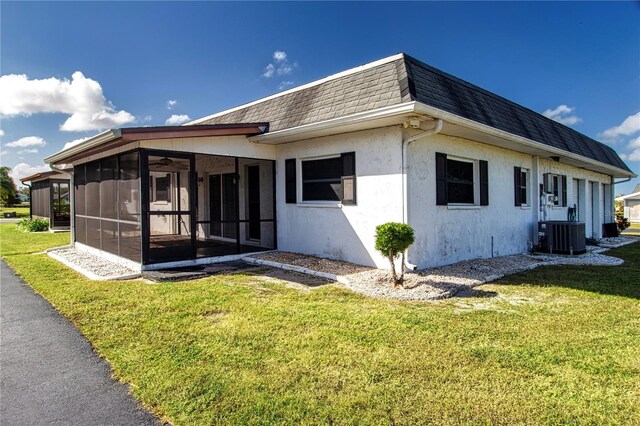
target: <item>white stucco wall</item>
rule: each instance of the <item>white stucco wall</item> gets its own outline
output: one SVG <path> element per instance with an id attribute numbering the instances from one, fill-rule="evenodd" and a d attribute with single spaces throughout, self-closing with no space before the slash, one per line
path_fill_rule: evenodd
<path id="1" fill-rule="evenodd" d="M 591 224 L 588 220 L 594 195 L 595 217 L 595 238 L 601 237 L 601 226 L 608 211 L 604 203 L 612 204 L 611 198 L 605 199 L 605 194 L 611 192 L 611 177 L 558 162 L 468 140 L 439 134 L 412 143 L 407 150 L 408 222 L 415 230 L 416 240 L 409 252 L 411 262 L 422 268 L 453 263 L 462 260 L 527 252 L 537 237 L 538 220 L 567 220 L 567 211 L 575 202 L 573 192 L 574 178 L 581 187 L 580 221 L 586 221 L 587 236 L 591 236 Z M 395 127 L 384 128 L 279 145 L 277 149 L 277 189 L 278 249 L 306 253 L 386 268 L 389 264 L 375 250 L 375 227 L 386 221 L 403 221 L 401 145 L 402 138 L 414 133 Z M 284 161 L 289 158 L 296 158 L 298 163 L 298 190 L 300 195 L 300 159 L 342 153 L 356 151 L 357 187 L 357 206 L 307 206 L 302 203 L 285 204 Z M 437 151 L 458 157 L 488 162 L 489 188 L 489 206 L 436 206 L 435 155 Z M 544 172 L 567 176 L 567 207 L 538 208 L 540 198 L 538 184 L 542 182 Z M 514 166 L 529 170 L 529 206 L 515 207 L 514 202 Z M 592 195 L 591 182 L 595 189 Z"/>
<path id="2" fill-rule="evenodd" d="M 399 126 L 377 129 L 278 145 L 277 154 L 277 189 L 278 249 L 311 254 L 373 266 L 384 267 L 389 263 L 375 250 L 375 226 L 390 221 L 402 221 L 401 132 Z M 328 205 L 285 204 L 285 159 L 296 158 L 299 165 L 302 158 L 339 154 L 352 151 L 356 151 L 357 195 L 357 206 L 334 204 Z M 298 189 L 300 175 L 298 170 Z"/>
<path id="3" fill-rule="evenodd" d="M 416 242 L 410 250 L 411 261 L 421 268 L 452 263 L 462 260 L 483 257 L 491 257 L 493 239 L 493 255 L 498 256 L 526 252 L 534 240 L 538 220 L 567 220 L 568 207 L 573 207 L 573 190 L 574 178 L 582 182 L 594 182 L 597 188 L 596 195 L 596 237 L 600 237 L 601 225 L 604 221 L 604 184 L 611 183 L 611 177 L 546 159 L 536 159 L 529 155 L 445 135 L 436 135 L 411 145 L 408 152 L 409 178 L 409 222 L 416 230 Z M 486 160 L 488 164 L 489 186 L 489 205 L 468 207 L 436 206 L 435 161 L 436 152 L 474 160 Z M 534 197 L 539 197 L 539 190 L 536 186 L 534 175 L 536 168 L 539 182 L 543 182 L 543 174 L 550 173 L 567 176 L 567 207 L 560 206 L 540 209 L 535 208 Z M 528 169 L 533 173 L 529 178 L 529 198 L 531 207 L 515 207 L 514 202 L 514 180 L 513 175 L 515 166 Z M 586 224 L 587 236 L 591 235 L 590 224 Z M 589 207 L 589 202 L 581 202 Z M 587 200 L 591 199 L 588 193 Z"/>
<path id="4" fill-rule="evenodd" d="M 409 222 L 416 232 L 416 241 L 409 251 L 411 261 L 421 268 L 453 263 L 461 260 L 482 257 L 491 257 L 492 243 L 494 256 L 525 252 L 532 235 L 533 217 L 532 207 L 515 207 L 514 202 L 514 166 L 531 170 L 533 162 L 531 156 L 453 137 L 436 135 L 410 145 L 408 152 L 409 180 Z M 437 152 L 474 160 L 486 160 L 488 164 L 489 190 L 489 205 L 468 207 L 436 206 L 436 184 L 435 157 Z"/>

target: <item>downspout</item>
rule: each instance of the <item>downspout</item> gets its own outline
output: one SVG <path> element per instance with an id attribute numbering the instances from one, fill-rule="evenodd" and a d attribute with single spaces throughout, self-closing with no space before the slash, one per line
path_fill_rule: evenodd
<path id="1" fill-rule="evenodd" d="M 69 172 L 63 170 L 57 167 L 50 163 L 50 167 L 54 170 L 67 175 L 70 177 L 69 192 L 70 207 L 69 205 L 70 213 L 70 240 L 69 244 L 64 247 L 74 248 L 75 236 L 75 183 L 73 171 Z"/>
<path id="2" fill-rule="evenodd" d="M 407 168 L 408 170 L 407 161 L 407 151 L 410 144 L 420 139 L 437 134 L 442 130 L 443 124 L 443 119 L 437 119 L 434 128 L 419 133 L 411 136 L 402 142 L 402 183 L 403 213 L 403 223 L 408 225 L 408 189 Z M 405 256 L 405 264 L 404 266 L 413 271 L 417 269 L 417 265 L 411 264 L 407 253 Z"/>
<path id="3" fill-rule="evenodd" d="M 628 182 L 632 180 L 634 178 L 629 177 L 629 178 L 619 181 L 616 182 L 614 178 L 612 178 L 612 185 L 614 185 Z"/>

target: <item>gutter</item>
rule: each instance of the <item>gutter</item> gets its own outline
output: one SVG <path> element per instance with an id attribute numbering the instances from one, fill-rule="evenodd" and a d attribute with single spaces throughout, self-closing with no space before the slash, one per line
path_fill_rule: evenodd
<path id="1" fill-rule="evenodd" d="M 452 124 L 456 124 L 474 130 L 514 142 L 559 156 L 569 158 L 584 163 L 600 167 L 609 170 L 614 174 L 626 176 L 633 178 L 638 177 L 635 173 L 595 160 L 538 142 L 486 125 L 459 116 L 422 103 L 416 102 L 416 113 L 428 115 L 435 118 L 440 118 Z M 596 170 L 591 170 L 596 172 L 603 173 Z"/>
<path id="2" fill-rule="evenodd" d="M 408 156 L 407 151 L 410 144 L 418 140 L 440 133 L 444 123 L 442 119 L 437 119 L 434 127 L 411 136 L 402 142 L 402 181 L 403 223 L 408 225 L 408 199 L 407 158 Z M 408 249 L 405 258 L 405 266 L 410 270 L 414 271 L 417 269 L 417 265 L 409 263 Z M 421 123 L 420 119 L 417 119 L 417 127 L 418 129 Z M 411 126 L 416 119 L 412 119 L 407 127 Z"/>
<path id="3" fill-rule="evenodd" d="M 49 164 L 55 170 L 68 174 L 68 173 L 53 167 L 53 165 L 59 161 L 92 148 L 121 137 L 121 133 L 120 129 L 111 129 L 96 135 L 76 145 L 65 150 L 60 151 L 44 159 L 44 162 Z"/>
<path id="4" fill-rule="evenodd" d="M 340 117 L 336 118 L 290 128 L 270 132 L 260 135 L 249 137 L 248 140 L 255 143 L 265 143 L 282 138 L 289 137 L 297 137 L 312 132 L 330 129 L 340 126 L 359 124 L 378 119 L 392 118 L 398 116 L 414 113 L 416 101 L 404 103 Z M 397 124 L 402 123 L 399 120 Z"/>

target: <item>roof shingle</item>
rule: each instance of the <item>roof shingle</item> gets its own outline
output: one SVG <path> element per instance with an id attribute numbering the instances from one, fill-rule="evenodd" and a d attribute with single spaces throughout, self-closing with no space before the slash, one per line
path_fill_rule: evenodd
<path id="1" fill-rule="evenodd" d="M 612 148 L 531 110 L 465 81 L 432 67 L 405 54 L 397 59 L 305 88 L 261 101 L 198 122 L 198 124 L 223 124 L 257 122 L 269 122 L 269 132 L 281 130 L 399 104 L 413 100 L 503 131 L 579 155 L 625 170 L 631 171 Z"/>

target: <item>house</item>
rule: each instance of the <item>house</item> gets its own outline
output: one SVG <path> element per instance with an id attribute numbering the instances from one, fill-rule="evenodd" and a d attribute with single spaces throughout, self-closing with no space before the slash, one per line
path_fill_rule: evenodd
<path id="1" fill-rule="evenodd" d="M 29 186 L 30 190 L 30 218 L 37 218 L 49 220 L 49 228 L 54 229 L 69 228 L 70 224 L 70 180 L 69 175 L 61 173 L 57 171 L 49 171 L 36 174 L 20 179 L 23 184 Z"/>
<path id="2" fill-rule="evenodd" d="M 535 112 L 401 53 L 178 126 L 112 129 L 46 158 L 52 168 L 72 172 L 74 189 L 74 240 L 77 246 L 148 269 L 209 262 L 276 248 L 385 268 L 387 261 L 374 248 L 375 226 L 390 221 L 409 223 L 415 230 L 416 242 L 408 251 L 409 266 L 423 268 L 467 259 L 525 252 L 538 242 L 539 220 L 566 220 L 570 212 L 586 225 L 588 237 L 600 238 L 603 224 L 613 221 L 614 179 L 635 176 L 613 149 Z"/>
<path id="3" fill-rule="evenodd" d="M 623 202 L 624 210 L 623 216 L 628 219 L 630 223 L 640 223 L 640 183 L 638 183 L 632 192 L 633 193 L 616 198 L 616 201 L 620 201 Z"/>

